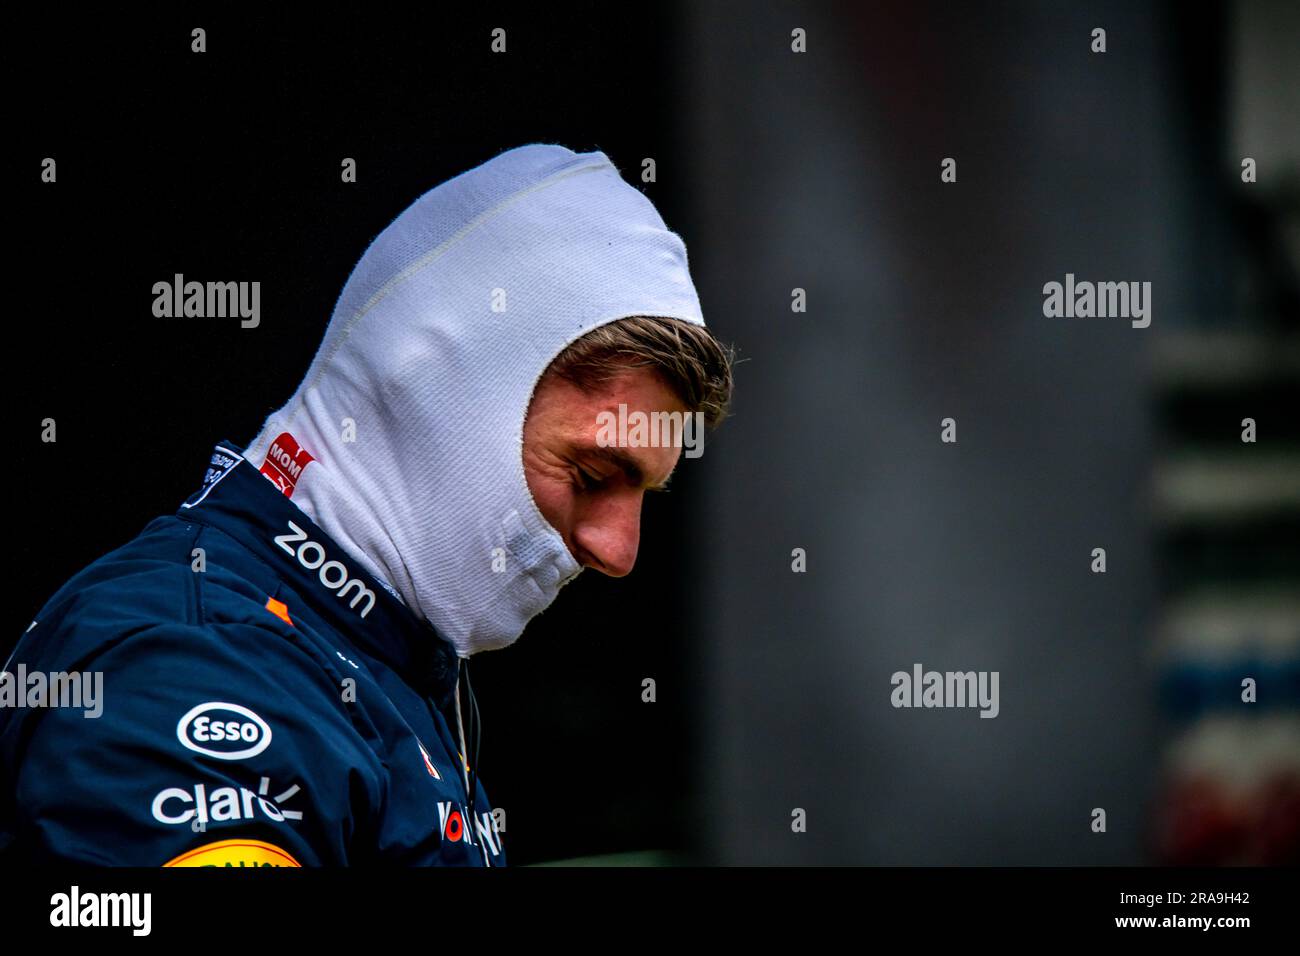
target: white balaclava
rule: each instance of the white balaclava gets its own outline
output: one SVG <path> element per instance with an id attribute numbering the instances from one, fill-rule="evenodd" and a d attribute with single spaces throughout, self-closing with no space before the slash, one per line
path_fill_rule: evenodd
<path id="1" fill-rule="evenodd" d="M 533 390 L 549 364 L 567 345 L 598 326 L 632 315 L 670 317 L 704 325 L 684 246 L 641 192 L 624 181 L 604 152 L 576 153 L 559 145 L 533 144 L 512 149 L 426 192 L 379 234 L 352 271 L 307 375 L 287 404 L 270 416 L 246 453 L 319 526 L 456 648 L 459 657 L 507 646 L 581 569 L 557 531 L 543 518 L 527 486 L 522 455 L 523 425 Z M 263 462 L 274 444 L 277 462 Z"/>

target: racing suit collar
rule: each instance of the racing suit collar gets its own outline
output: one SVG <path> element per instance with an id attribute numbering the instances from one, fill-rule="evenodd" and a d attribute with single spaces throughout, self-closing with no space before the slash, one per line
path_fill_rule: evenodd
<path id="1" fill-rule="evenodd" d="M 457 656 L 453 647 L 429 624 L 421 620 L 394 595 L 387 584 L 372 576 L 341 546 L 286 497 L 244 457 L 237 442 L 223 441 L 216 445 L 201 487 L 181 505 L 177 516 L 220 529 L 269 564 L 319 616 L 397 672 L 414 689 L 433 698 L 441 710 L 453 703 L 457 680 Z"/>

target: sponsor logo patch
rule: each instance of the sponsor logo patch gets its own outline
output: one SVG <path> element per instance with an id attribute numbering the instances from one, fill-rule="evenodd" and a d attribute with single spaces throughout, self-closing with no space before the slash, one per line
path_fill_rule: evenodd
<path id="1" fill-rule="evenodd" d="M 277 795 L 270 796 L 270 779 L 262 776 L 256 793 L 245 787 L 223 786 L 209 792 L 206 784 L 198 783 L 187 789 L 172 787 L 159 791 L 152 801 L 151 812 L 154 819 L 163 824 L 176 825 L 188 824 L 195 829 L 206 827 L 209 822 L 219 823 L 254 820 L 260 816 L 275 822 L 300 821 L 304 812 L 284 809 L 281 805 L 296 796 L 302 790 L 296 783 Z"/>
<path id="2" fill-rule="evenodd" d="M 268 724 L 250 709 L 237 704 L 222 702 L 206 702 L 193 708 L 184 715 L 177 724 L 177 737 L 181 744 L 192 751 L 218 759 L 231 761 L 245 759 L 261 753 L 270 745 L 272 732 Z"/>
<path id="3" fill-rule="evenodd" d="M 300 863 L 287 851 L 266 842 L 248 839 L 231 839 L 207 844 L 182 854 L 165 863 L 163 867 L 301 867 Z"/>
<path id="4" fill-rule="evenodd" d="M 493 856 L 499 856 L 501 851 L 499 834 L 494 819 L 490 810 L 476 814 L 477 818 L 472 832 L 466 821 L 469 817 L 468 809 L 461 805 L 457 806 L 449 802 L 438 802 L 437 806 L 443 839 L 451 843 L 464 842 L 470 845 L 477 845 L 480 841 L 487 846 Z"/>
<path id="5" fill-rule="evenodd" d="M 271 597 L 268 597 L 266 609 L 292 627 L 293 623 L 289 616 L 286 604 Z"/>
<path id="6" fill-rule="evenodd" d="M 183 503 L 183 507 L 192 507 L 200 503 L 210 490 L 232 470 L 243 458 L 233 451 L 216 445 L 200 487 Z"/>
<path id="7" fill-rule="evenodd" d="M 286 431 L 273 441 L 260 470 L 262 474 L 272 481 L 286 497 L 291 497 L 297 482 L 306 466 L 316 459 L 300 447 L 295 438 Z"/>
<path id="8" fill-rule="evenodd" d="M 350 598 L 349 607 L 355 610 L 364 601 L 364 607 L 357 612 L 364 619 L 375 604 L 375 594 L 340 561 L 329 559 L 323 545 L 308 538 L 307 532 L 291 519 L 287 524 L 289 532 L 272 537 L 274 544 L 296 559 L 305 570 L 317 572 L 318 579 L 325 588 L 334 592 L 339 599 Z"/>
<path id="9" fill-rule="evenodd" d="M 427 751 L 421 743 L 417 741 L 418 746 L 426 768 L 429 774 L 436 779 L 442 779 L 439 773 L 431 760 L 430 756 Z"/>

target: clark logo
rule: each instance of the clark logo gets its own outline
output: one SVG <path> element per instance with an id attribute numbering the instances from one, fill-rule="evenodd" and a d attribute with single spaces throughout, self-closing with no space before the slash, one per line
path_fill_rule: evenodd
<path id="1" fill-rule="evenodd" d="M 181 744 L 190 750 L 221 760 L 241 760 L 260 754 L 271 744 L 272 732 L 268 724 L 250 709 L 237 704 L 222 702 L 208 702 L 194 707 L 182 717 L 177 726 L 177 735 Z"/>
<path id="2" fill-rule="evenodd" d="M 169 825 L 190 824 L 193 829 L 203 829 L 210 822 L 219 823 L 256 820 L 258 809 L 264 817 L 278 823 L 286 820 L 299 821 L 304 817 L 302 811 L 284 809 L 281 805 L 296 796 L 302 790 L 297 783 L 275 796 L 270 796 L 270 778 L 263 776 L 255 793 L 245 787 L 224 786 L 208 792 L 206 783 L 192 784 L 189 789 L 170 787 L 158 792 L 151 803 L 151 812 L 154 819 Z"/>

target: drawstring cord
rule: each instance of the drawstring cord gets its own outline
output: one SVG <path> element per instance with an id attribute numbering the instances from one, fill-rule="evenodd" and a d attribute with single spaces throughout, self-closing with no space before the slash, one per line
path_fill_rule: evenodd
<path id="1" fill-rule="evenodd" d="M 471 838 L 475 835 L 477 830 L 477 819 L 475 815 L 477 780 L 476 770 L 479 759 L 479 748 L 481 740 L 479 711 L 470 680 L 467 656 L 459 659 L 455 694 L 457 723 L 463 760 L 462 771 L 468 797 L 470 819 L 467 824 Z M 473 760 L 471 765 L 462 722 L 460 698 L 460 683 L 463 675 L 469 704 L 470 732 L 470 740 L 473 747 Z M 484 838 L 480 836 L 479 841 L 485 866 L 491 866 Z"/>

